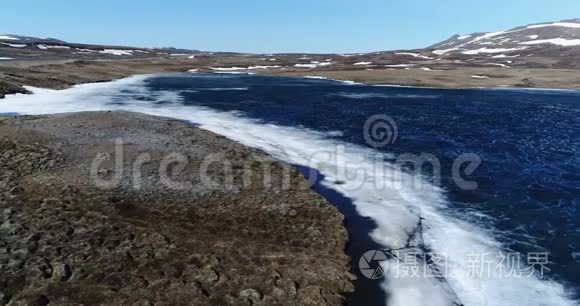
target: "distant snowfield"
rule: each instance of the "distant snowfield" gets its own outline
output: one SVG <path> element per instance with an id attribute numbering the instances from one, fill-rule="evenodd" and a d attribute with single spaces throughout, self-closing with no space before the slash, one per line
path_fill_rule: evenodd
<path id="1" fill-rule="evenodd" d="M 209 68 L 215 71 L 234 71 L 245 70 L 248 68 L 242 67 L 211 67 Z"/>
<path id="2" fill-rule="evenodd" d="M 0 57 L 0 60 L 10 60 L 14 58 L 3 57 Z"/>
<path id="3" fill-rule="evenodd" d="M 392 65 L 385 65 L 385 67 L 392 68 L 403 68 L 415 66 L 411 64 L 394 64 Z"/>
<path id="4" fill-rule="evenodd" d="M 498 53 L 523 49 L 516 49 L 484 48 L 473 50 L 473 46 L 489 45 L 491 46 L 504 44 L 510 42 L 522 45 L 552 44 L 562 46 L 576 46 L 580 45 L 580 39 L 568 39 L 561 37 L 537 40 L 541 36 L 536 34 L 532 34 L 521 37 L 517 33 L 527 30 L 550 27 L 564 27 L 574 29 L 580 29 L 580 23 L 574 22 L 556 22 L 552 23 L 531 25 L 524 27 L 487 33 L 473 34 L 459 36 L 456 40 L 447 43 L 439 46 L 440 49 L 432 51 L 434 54 L 441 55 L 455 51 L 468 55 L 476 55 L 482 53 Z M 515 33 L 515 38 L 506 36 Z M 531 39 L 531 41 L 521 41 L 527 39 Z M 441 48 L 447 46 L 447 50 Z"/>
<path id="5" fill-rule="evenodd" d="M 353 64 L 354 66 L 369 65 L 374 64 L 371 62 L 358 62 Z"/>
<path id="6" fill-rule="evenodd" d="M 1 43 L 4 45 L 15 48 L 22 48 L 28 46 L 25 44 L 17 44 L 5 43 Z"/>
<path id="7" fill-rule="evenodd" d="M 580 45 L 580 39 L 569 39 L 559 38 L 556 38 L 552 39 L 534 40 L 520 43 L 520 44 L 527 45 L 533 45 L 549 43 L 550 44 L 562 46 L 576 46 Z"/>
<path id="8" fill-rule="evenodd" d="M 317 66 L 317 64 L 295 64 L 294 67 L 301 68 L 316 68 Z"/>
<path id="9" fill-rule="evenodd" d="M 518 51 L 526 49 L 526 47 L 519 47 L 517 48 L 483 48 L 472 50 L 470 50 L 462 52 L 463 54 L 470 55 L 476 55 L 482 53 L 491 53 L 489 54 L 496 53 L 501 53 L 514 51 Z"/>
<path id="10" fill-rule="evenodd" d="M 20 40 L 20 39 L 10 36 L 2 35 L 0 35 L 0 39 L 5 40 Z"/>
<path id="11" fill-rule="evenodd" d="M 511 67 L 505 64 L 499 63 L 485 63 L 486 65 L 497 66 L 505 68 L 509 68 Z"/>
<path id="12" fill-rule="evenodd" d="M 432 69 L 428 67 L 422 67 L 418 69 L 426 71 L 440 72 L 445 70 Z"/>
<path id="13" fill-rule="evenodd" d="M 321 76 L 304 76 L 304 78 L 311 79 L 316 79 L 325 80 L 328 78 Z"/>
<path id="14" fill-rule="evenodd" d="M 68 46 L 56 45 L 51 45 L 39 44 L 36 46 L 40 49 L 45 49 L 43 50 L 50 49 L 72 49 Z"/>
<path id="15" fill-rule="evenodd" d="M 133 50 L 126 50 L 110 49 L 106 49 L 104 50 L 98 51 L 99 53 L 106 54 L 110 54 L 119 56 L 126 55 L 133 55 Z"/>
<path id="16" fill-rule="evenodd" d="M 447 49 L 442 49 L 433 51 L 434 54 L 441 55 L 454 51 L 461 50 L 458 48 L 451 48 Z"/>
<path id="17" fill-rule="evenodd" d="M 280 68 L 283 66 L 275 65 L 258 65 L 254 66 L 249 66 L 247 69 L 253 70 L 251 69 L 271 69 Z"/>

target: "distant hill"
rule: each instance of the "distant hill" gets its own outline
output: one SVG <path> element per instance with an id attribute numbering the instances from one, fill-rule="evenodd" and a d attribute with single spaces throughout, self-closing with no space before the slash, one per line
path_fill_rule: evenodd
<path id="1" fill-rule="evenodd" d="M 580 18 L 553 22 L 532 24 L 495 32 L 484 32 L 461 35 L 457 33 L 446 40 L 425 48 L 410 50 L 383 51 L 368 53 L 338 54 L 308 54 L 302 53 L 276 54 L 277 65 L 285 69 L 292 67 L 304 67 L 308 69 L 411 69 L 415 68 L 427 70 L 450 69 L 461 67 L 537 68 L 580 69 Z M 198 58 L 198 55 L 206 55 L 214 58 L 231 56 L 264 58 L 271 56 L 266 54 L 248 54 L 229 52 L 221 52 L 211 53 L 194 50 L 171 48 L 141 48 L 71 43 L 52 38 L 42 38 L 5 34 L 0 34 L 0 59 L 67 59 L 134 58 L 173 57 Z M 328 62 L 320 64 L 320 60 Z M 267 63 L 272 67 L 272 61 Z"/>
<path id="2" fill-rule="evenodd" d="M 194 50 L 170 48 L 142 48 L 119 46 L 114 46 L 87 44 L 71 43 L 62 40 L 51 38 L 42 38 L 9 34 L 0 34 L 0 56 L 7 58 L 26 58 L 61 57 L 84 58 L 137 57 L 170 56 L 173 54 L 190 55 L 199 53 L 201 51 Z"/>
<path id="3" fill-rule="evenodd" d="M 428 47 L 434 53 L 440 55 L 448 54 L 481 55 L 507 56 L 514 55 L 524 56 L 539 53 L 553 57 L 565 56 L 571 53 L 580 54 L 580 19 L 573 19 L 556 22 L 533 24 L 495 32 L 477 33 L 462 35 L 455 35 L 444 41 Z"/>

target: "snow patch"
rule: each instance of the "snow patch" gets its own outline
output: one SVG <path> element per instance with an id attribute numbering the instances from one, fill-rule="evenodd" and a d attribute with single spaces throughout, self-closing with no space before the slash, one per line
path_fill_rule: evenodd
<path id="1" fill-rule="evenodd" d="M 17 44 L 5 43 L 1 43 L 4 45 L 15 48 L 23 48 L 27 46 L 26 44 Z"/>
<path id="2" fill-rule="evenodd" d="M 133 50 L 128 50 L 110 49 L 106 49 L 104 50 L 98 51 L 99 53 L 106 54 L 110 54 L 119 56 L 128 55 L 133 55 Z"/>
<path id="3" fill-rule="evenodd" d="M 400 68 L 411 67 L 414 65 L 410 64 L 396 64 L 392 65 L 385 65 L 385 67 L 392 68 Z"/>
<path id="4" fill-rule="evenodd" d="M 252 72 L 236 71 L 216 71 L 213 73 L 222 74 L 242 74 L 253 75 L 256 74 Z"/>
<path id="5" fill-rule="evenodd" d="M 431 57 L 425 56 L 420 54 L 407 52 L 402 52 L 400 53 L 394 53 L 397 55 L 406 55 L 418 58 L 427 59 L 434 59 Z"/>
<path id="6" fill-rule="evenodd" d="M 215 67 L 211 67 L 209 68 L 215 71 L 234 71 L 245 70 L 248 68 L 240 67 L 219 67 L 213 68 Z"/>
<path id="7" fill-rule="evenodd" d="M 450 48 L 448 49 L 442 49 L 433 51 L 432 53 L 439 55 L 441 55 L 454 51 L 461 50 L 458 48 Z"/>
<path id="8" fill-rule="evenodd" d="M 369 65 L 374 64 L 371 62 L 357 62 L 353 64 L 354 66 Z"/>
<path id="9" fill-rule="evenodd" d="M 523 50 L 527 48 L 525 47 L 520 47 L 516 48 L 482 48 L 474 50 L 470 50 L 462 52 L 463 54 L 470 55 L 476 55 L 482 53 L 489 53 L 487 54 L 499 53 L 515 51 Z"/>
<path id="10" fill-rule="evenodd" d="M 17 38 L 10 36 L 4 35 L 0 35 L 0 40 L 19 40 L 21 39 Z"/>
<path id="11" fill-rule="evenodd" d="M 275 65 L 268 66 L 266 65 L 257 65 L 255 66 L 250 66 L 246 69 L 269 69 L 280 68 L 283 66 Z"/>
<path id="12" fill-rule="evenodd" d="M 311 68 L 309 69 L 315 68 L 319 65 L 315 64 L 295 64 L 294 67 L 301 68 Z"/>
<path id="13" fill-rule="evenodd" d="M 528 45 L 547 44 L 551 44 L 561 46 L 576 46 L 580 45 L 580 39 L 571 39 L 557 38 L 553 38 L 555 39 L 550 39 L 536 40 L 524 42 L 523 42 L 519 44 Z"/>
<path id="14" fill-rule="evenodd" d="M 485 63 L 486 65 L 497 66 L 505 68 L 510 68 L 509 66 L 504 64 L 498 63 Z"/>
<path id="15" fill-rule="evenodd" d="M 40 49 L 72 49 L 68 46 L 58 45 L 39 45 L 41 44 L 37 45 Z"/>
<path id="16" fill-rule="evenodd" d="M 362 85 L 364 84 L 359 82 L 348 80 L 336 80 L 344 84 L 349 85 Z"/>
<path id="17" fill-rule="evenodd" d="M 316 79 L 325 80 L 328 78 L 321 76 L 304 76 L 304 78 L 311 79 Z"/>

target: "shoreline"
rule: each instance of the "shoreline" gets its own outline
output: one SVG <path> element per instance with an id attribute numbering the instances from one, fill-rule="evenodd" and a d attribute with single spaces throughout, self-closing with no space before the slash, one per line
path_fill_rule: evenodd
<path id="1" fill-rule="evenodd" d="M 241 72 L 251 72 L 257 75 L 300 77 L 317 77 L 344 82 L 350 82 L 376 86 L 445 89 L 517 89 L 550 90 L 567 90 L 576 91 L 580 90 L 580 77 L 575 70 L 567 69 L 483 68 L 459 67 L 452 70 L 423 71 L 419 69 L 407 70 L 402 69 L 394 70 L 383 69 L 373 70 L 286 69 L 271 69 L 241 70 Z M 0 63 L 0 99 L 8 94 L 29 93 L 23 86 L 53 89 L 62 89 L 79 84 L 111 81 L 139 74 L 184 73 L 194 70 L 201 72 L 214 72 L 209 68 L 213 65 L 211 61 L 194 62 L 176 59 L 134 59 L 110 61 L 82 60 L 68 61 L 62 60 L 46 61 L 14 64 Z M 473 79 L 473 75 L 498 75 L 483 79 Z M 236 66 L 235 63 L 227 62 L 226 66 Z M 248 62 L 237 65 L 244 66 Z"/>

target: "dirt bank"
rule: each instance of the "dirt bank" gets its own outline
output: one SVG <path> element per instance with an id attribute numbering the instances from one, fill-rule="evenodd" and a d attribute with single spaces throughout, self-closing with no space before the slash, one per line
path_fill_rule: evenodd
<path id="1" fill-rule="evenodd" d="M 340 305 L 352 287 L 348 266 L 349 259 L 344 253 L 347 236 L 342 215 L 326 201 L 310 189 L 306 180 L 290 166 L 277 162 L 263 153 L 180 121 L 127 112 L 90 112 L 60 115 L 5 117 L 0 120 L 0 217 L 0 305 L 94 305 L 98 304 L 141 305 Z"/>

